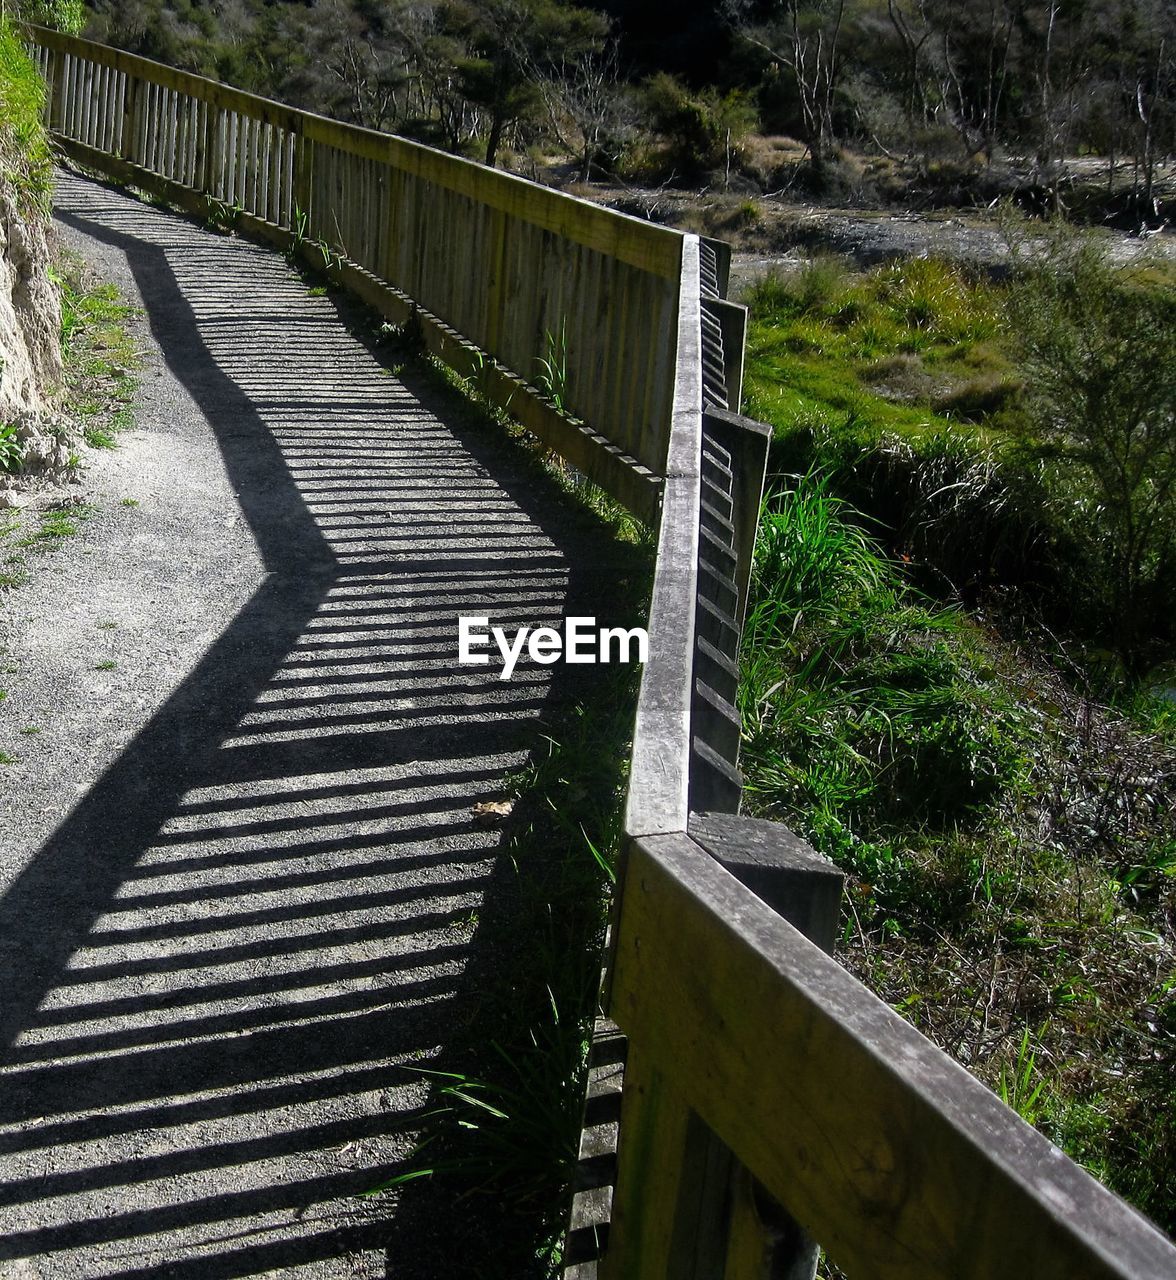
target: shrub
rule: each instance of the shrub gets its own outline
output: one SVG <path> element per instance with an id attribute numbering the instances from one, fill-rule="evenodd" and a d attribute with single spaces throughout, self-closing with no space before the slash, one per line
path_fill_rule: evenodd
<path id="1" fill-rule="evenodd" d="M 1044 462 L 1058 518 L 1083 550 L 1095 589 L 1091 607 L 1110 607 L 1105 631 L 1128 670 L 1138 671 L 1148 660 L 1153 638 L 1172 639 L 1171 603 L 1176 585 L 1176 362 L 1171 359 L 1176 328 L 1176 288 L 1111 264 L 1100 241 L 1059 224 L 1020 254 L 1022 273 L 1009 297 L 1009 326 L 1020 352 L 1035 437 L 1028 448 Z"/>
<path id="2" fill-rule="evenodd" d="M 754 128 L 757 122 L 754 107 L 740 91 L 722 94 L 710 87 L 696 94 L 674 76 L 662 71 L 646 82 L 644 93 L 645 105 L 655 131 L 665 138 L 668 149 L 667 159 L 683 178 L 696 178 L 707 171 L 728 164 L 743 138 Z"/>

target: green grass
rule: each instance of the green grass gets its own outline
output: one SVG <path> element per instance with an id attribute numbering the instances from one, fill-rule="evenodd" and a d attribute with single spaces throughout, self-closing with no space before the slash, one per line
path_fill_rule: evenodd
<path id="1" fill-rule="evenodd" d="M 24 558 L 18 555 L 7 555 L 0 567 L 0 589 L 17 587 L 23 585 L 28 579 L 28 569 Z"/>
<path id="2" fill-rule="evenodd" d="M 85 262 L 73 255 L 65 254 L 61 255 L 55 277 L 60 287 L 62 304 L 61 339 L 65 366 L 67 411 L 81 422 L 84 439 L 91 448 L 115 448 L 118 434 L 133 425 L 139 355 L 127 324 L 137 311 L 123 301 L 113 285 L 95 282 Z"/>
<path id="3" fill-rule="evenodd" d="M 905 589 L 898 573 L 829 487 L 827 478 L 809 475 L 770 500 L 762 518 L 756 556 L 754 599 L 745 634 L 741 695 L 748 796 L 761 812 L 795 821 L 799 815 L 810 836 L 869 887 L 869 912 L 882 920 L 919 893 L 916 870 L 895 849 L 892 833 L 911 828 L 933 830 L 967 826 L 1003 790 L 1017 785 L 1028 769 L 1026 728 L 969 622 L 960 612 L 936 607 Z"/>
<path id="4" fill-rule="evenodd" d="M 6 20 L 0 17 L 0 180 L 16 194 L 18 204 L 25 216 L 45 218 L 48 213 L 52 166 L 48 143 L 42 122 L 45 88 L 35 68 Z"/>
<path id="5" fill-rule="evenodd" d="M 848 873 L 842 959 L 863 981 L 1001 1094 L 1012 1106 L 1171 1232 L 1176 1226 L 1176 937 L 1176 749 L 1170 705 L 1153 697 L 1130 717 L 1098 703 L 1047 662 L 956 608 L 945 608 L 911 586 L 911 566 L 889 555 L 864 519 L 836 493 L 830 476 L 808 474 L 772 497 L 762 518 L 742 665 L 741 703 L 747 809 L 798 830 Z"/>
<path id="6" fill-rule="evenodd" d="M 818 259 L 793 277 L 767 276 L 753 291 L 747 367 L 749 412 L 788 431 L 811 426 L 843 432 L 865 427 L 872 431 L 888 430 L 916 438 L 924 433 L 939 434 L 962 422 L 992 430 L 1002 413 L 1014 411 L 1022 383 L 999 347 L 1001 311 L 994 287 L 969 280 L 959 269 L 934 260 L 914 259 L 855 276 L 833 259 Z"/>
<path id="7" fill-rule="evenodd" d="M 91 517 L 96 509 L 89 505 L 80 503 L 64 502 L 50 507 L 38 513 L 38 521 L 35 527 L 16 539 L 15 546 L 40 551 L 50 550 L 66 538 L 74 536 L 79 532 L 82 522 Z"/>
<path id="8" fill-rule="evenodd" d="M 1004 294 L 999 287 L 972 279 L 955 267 L 926 259 L 902 262 L 855 274 L 837 260 L 819 259 L 793 277 L 767 276 L 752 293 L 745 400 L 748 413 L 774 425 L 771 470 L 790 475 L 818 467 L 830 475 L 839 494 L 878 522 L 879 536 L 923 571 L 922 584 L 937 589 L 982 589 L 993 583 L 1042 589 L 1060 580 L 1052 565 L 1066 562 L 1066 547 L 1056 545 L 1040 473 L 1025 462 L 1018 444 L 1028 430 L 1022 379 L 1004 346 Z"/>

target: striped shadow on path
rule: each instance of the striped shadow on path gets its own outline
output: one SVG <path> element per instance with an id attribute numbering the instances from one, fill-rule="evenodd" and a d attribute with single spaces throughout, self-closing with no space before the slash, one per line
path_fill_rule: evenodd
<path id="1" fill-rule="evenodd" d="M 509 683 L 494 668 L 457 665 L 457 616 L 476 612 L 508 625 L 599 612 L 617 572 L 601 532 L 500 441 L 438 416 L 439 394 L 410 375 L 394 378 L 329 297 L 314 297 L 281 258 L 76 178 L 62 179 L 58 218 L 89 242 L 126 255 L 162 357 L 204 417 L 256 548 L 257 587 L 41 846 L 14 850 L 20 866 L 0 906 L 0 1277 L 416 1276 L 411 1256 L 385 1259 L 386 1223 L 356 1193 L 403 1168 L 426 1095 L 409 1066 L 433 1062 L 477 996 L 470 983 L 493 968 L 478 925 L 503 881 L 499 830 L 480 826 L 471 815 L 526 758 L 561 706 L 590 695 L 593 669 L 521 665 Z"/>

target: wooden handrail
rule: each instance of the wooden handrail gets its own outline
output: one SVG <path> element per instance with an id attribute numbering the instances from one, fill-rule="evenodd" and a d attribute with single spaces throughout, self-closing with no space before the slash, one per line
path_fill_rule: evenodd
<path id="1" fill-rule="evenodd" d="M 655 574 L 649 613 L 650 659 L 642 674 L 635 725 L 625 825 L 629 835 L 685 830 L 688 817 L 695 602 L 697 590 L 702 431 L 701 322 L 698 237 L 687 236 L 683 246 L 676 349 L 677 355 L 670 444 L 664 485 Z"/>
<path id="2" fill-rule="evenodd" d="M 72 157 L 128 184 L 155 191 L 198 213 L 220 213 L 288 248 L 323 246 L 341 277 L 374 304 L 401 318 L 412 308 L 445 331 L 433 346 L 460 366 L 477 363 L 469 352 L 490 356 L 489 388 L 529 426 L 645 519 L 653 519 L 670 446 L 677 360 L 674 344 L 685 235 L 410 141 L 301 111 L 141 57 L 39 27 L 25 28 L 51 90 L 47 111 L 53 137 Z"/>
<path id="3" fill-rule="evenodd" d="M 682 1184 L 700 1172 L 666 1154 L 684 1147 L 690 1114 L 696 1114 L 849 1275 L 889 1280 L 1004 1280 L 1011 1275 L 1054 1280 L 1169 1280 L 1176 1274 L 1176 1249 L 1148 1222 L 1086 1173 L 741 884 L 683 833 L 636 840 L 629 853 L 615 953 L 610 1013 L 630 1038 L 625 1094 L 644 1093 L 646 1106 L 622 1113 L 619 1181 L 604 1276 L 677 1279 L 694 1273 L 673 1252 L 683 1213 L 696 1211 Z"/>

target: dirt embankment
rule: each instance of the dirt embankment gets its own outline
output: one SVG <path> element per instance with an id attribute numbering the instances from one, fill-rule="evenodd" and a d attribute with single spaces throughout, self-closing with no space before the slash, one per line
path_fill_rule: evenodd
<path id="1" fill-rule="evenodd" d="M 72 435 L 64 419 L 54 411 L 54 398 L 61 385 L 63 374 L 60 341 L 60 300 L 51 276 L 51 260 L 46 220 L 21 213 L 13 193 L 0 184 L 0 507 L 14 504 L 16 494 L 49 477 L 65 474 L 71 466 Z"/>

